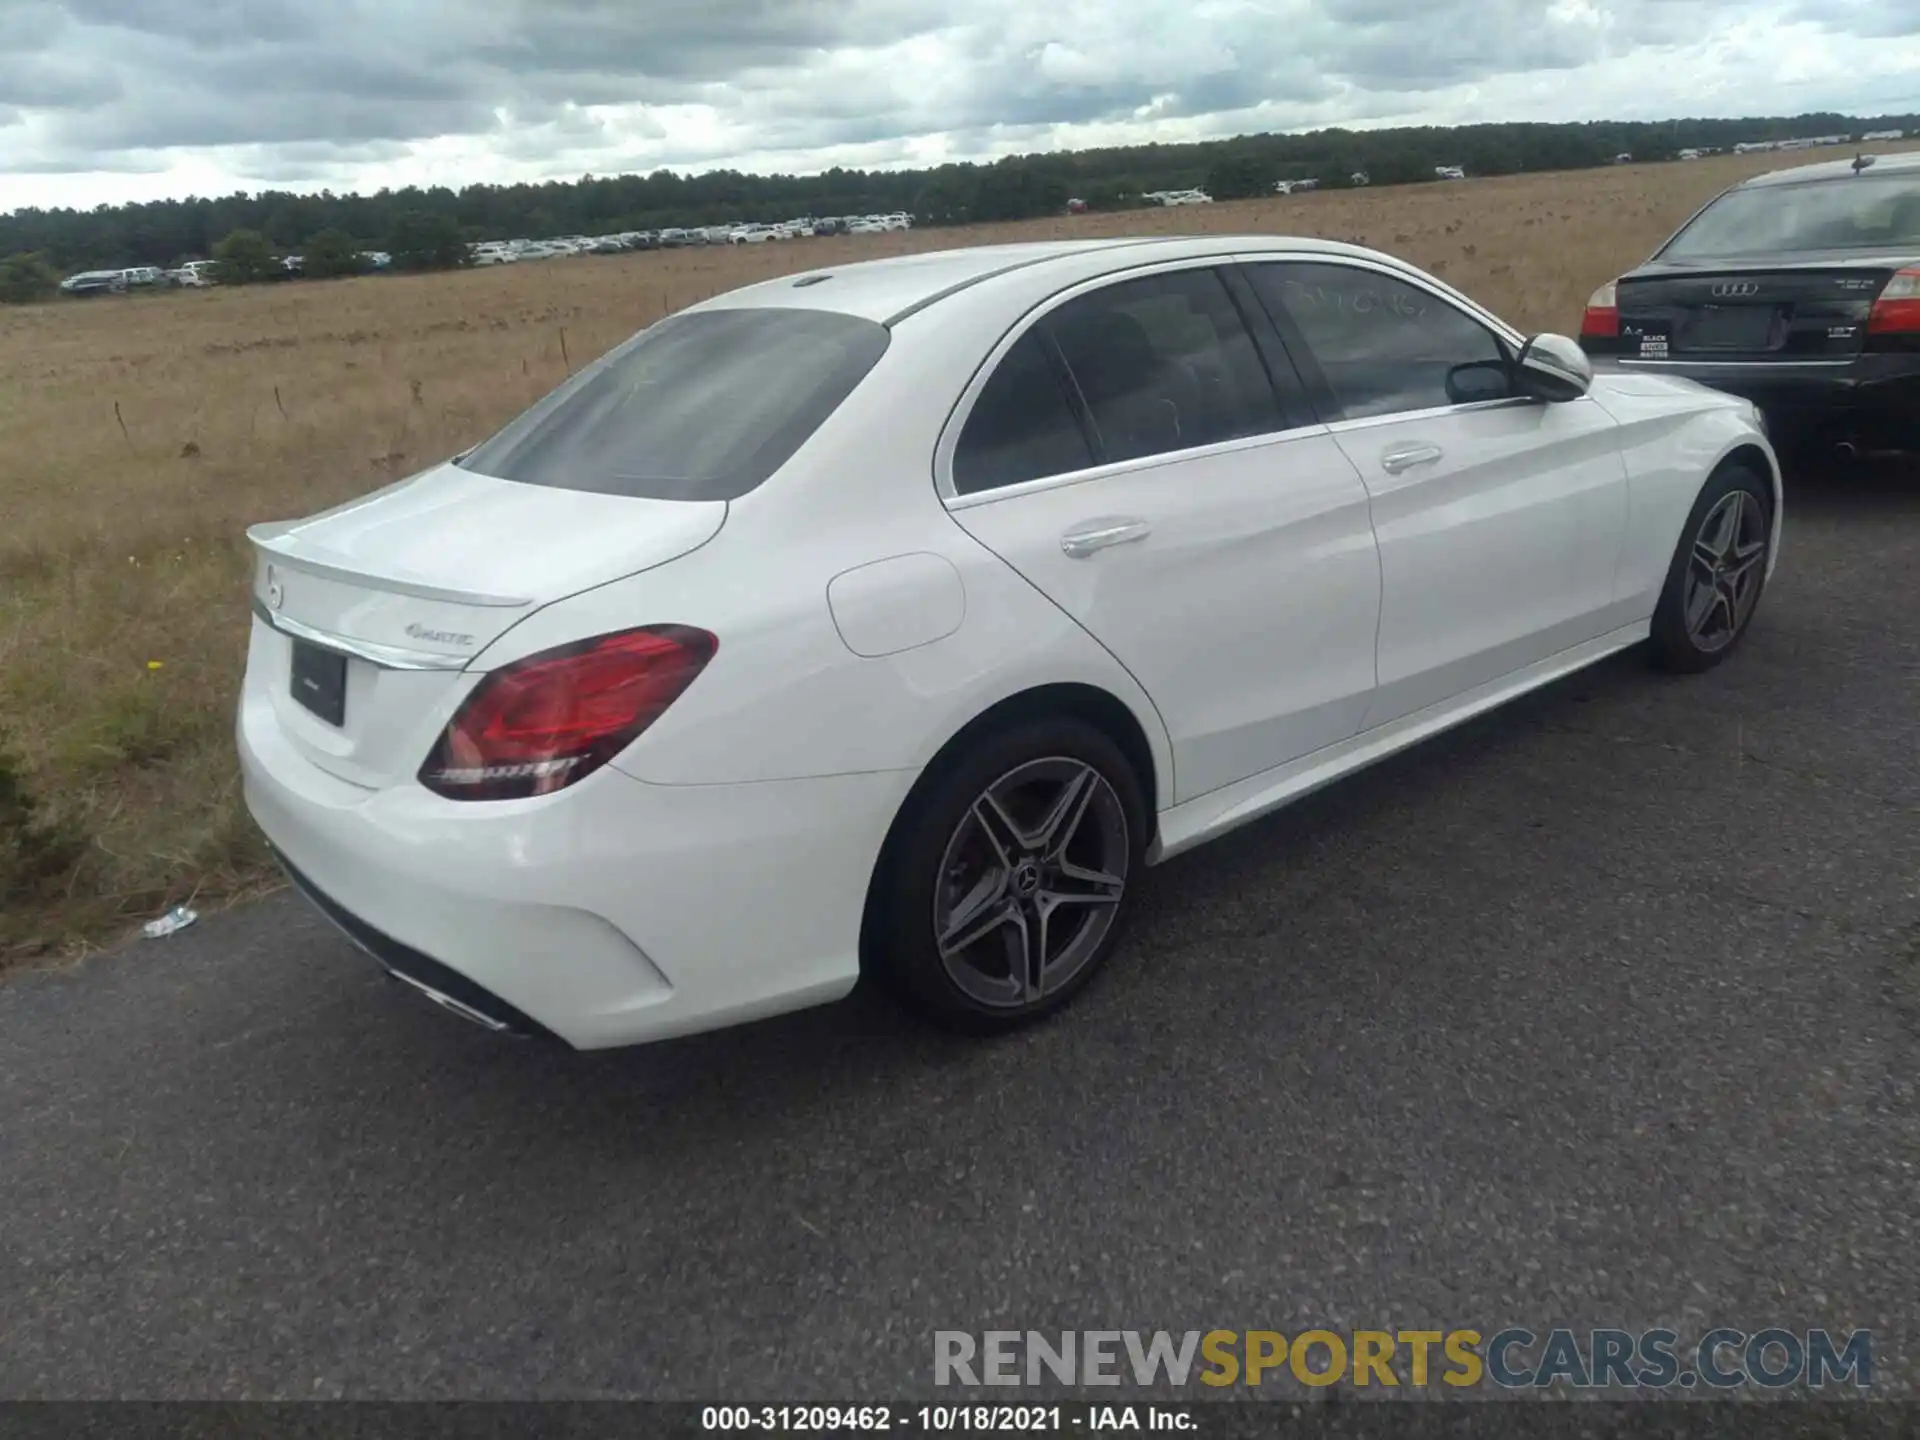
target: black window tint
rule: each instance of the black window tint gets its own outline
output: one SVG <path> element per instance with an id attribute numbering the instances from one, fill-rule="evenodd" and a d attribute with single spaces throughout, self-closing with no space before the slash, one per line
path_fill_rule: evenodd
<path id="1" fill-rule="evenodd" d="M 1278 402 L 1258 354 L 1220 277 L 1209 268 L 1162 274 L 1114 284 L 1068 302 L 1045 320 L 1084 399 L 1105 461 L 1120 461 L 1283 429 Z"/>
<path id="2" fill-rule="evenodd" d="M 1512 395 L 1506 376 L 1507 352 L 1492 331 L 1451 304 L 1425 290 L 1373 271 L 1346 266 L 1267 262 L 1246 267 L 1257 294 L 1272 313 L 1290 317 L 1326 379 L 1346 419 L 1391 414 Z"/>
<path id="3" fill-rule="evenodd" d="M 1089 467 L 1094 460 L 1039 333 L 1030 329 L 1007 351 L 979 395 L 957 443 L 953 464 L 954 488 L 959 495 L 983 491 Z"/>
<path id="4" fill-rule="evenodd" d="M 669 316 L 603 357 L 473 451 L 462 463 L 467 469 L 497 478 L 558 488 L 668 500 L 730 500 L 746 494 L 774 473 L 849 395 L 887 349 L 889 332 L 866 318 L 806 309 L 742 308 Z"/>

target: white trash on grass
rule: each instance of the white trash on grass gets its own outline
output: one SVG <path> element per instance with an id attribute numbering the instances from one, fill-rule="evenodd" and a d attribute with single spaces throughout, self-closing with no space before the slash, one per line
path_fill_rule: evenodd
<path id="1" fill-rule="evenodd" d="M 142 930 L 147 938 L 162 938 L 184 929 L 196 922 L 199 917 L 196 911 L 185 905 L 175 907 L 163 916 L 145 924 Z"/>

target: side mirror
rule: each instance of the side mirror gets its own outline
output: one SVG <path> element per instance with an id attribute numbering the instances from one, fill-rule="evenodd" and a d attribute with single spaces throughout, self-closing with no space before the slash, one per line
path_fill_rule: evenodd
<path id="1" fill-rule="evenodd" d="M 1553 333 L 1541 333 L 1528 340 L 1515 360 L 1514 371 L 1516 382 L 1525 395 L 1551 403 L 1561 403 L 1581 398 L 1589 392 L 1594 376 L 1591 362 L 1575 340 Z"/>

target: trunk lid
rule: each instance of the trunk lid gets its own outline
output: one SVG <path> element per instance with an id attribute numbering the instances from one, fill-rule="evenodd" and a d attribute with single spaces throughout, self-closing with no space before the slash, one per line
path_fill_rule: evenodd
<path id="1" fill-rule="evenodd" d="M 1620 279 L 1617 289 L 1621 358 L 1802 362 L 1851 358 L 1863 349 L 1868 317 L 1875 299 L 1902 262 L 1893 258 L 1834 252 L 1799 255 L 1787 259 L 1723 260 L 1694 263 L 1656 261 Z"/>
<path id="2" fill-rule="evenodd" d="M 662 501 L 522 484 L 479 475 L 448 463 L 307 520 L 255 526 L 247 533 L 256 550 L 252 603 L 263 624 L 255 625 L 247 681 L 295 745 L 329 773 L 369 788 L 411 777 L 472 677 L 463 673 L 500 634 L 549 603 L 680 558 L 717 535 L 729 508 L 724 501 Z"/>

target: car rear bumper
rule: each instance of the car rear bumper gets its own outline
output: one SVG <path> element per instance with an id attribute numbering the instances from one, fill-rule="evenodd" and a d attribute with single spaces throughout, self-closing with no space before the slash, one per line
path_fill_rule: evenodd
<path id="1" fill-rule="evenodd" d="M 439 1005 L 492 1031 L 520 1036 L 560 1039 L 543 1025 L 476 983 L 468 976 L 382 933 L 332 898 L 276 849 L 274 855 L 293 887 L 348 939 L 399 979 Z"/>
<path id="2" fill-rule="evenodd" d="M 1591 356 L 1596 369 L 1612 369 L 1622 373 L 1651 373 L 1685 378 L 1753 401 L 1765 411 L 1774 434 L 1793 438 L 1813 431 L 1838 437 L 1882 438 L 1887 443 L 1920 446 L 1920 353 L 1867 353 L 1846 362 L 1771 363 L 1767 362 L 1719 363 L 1698 360 L 1638 361 L 1600 355 Z"/>
<path id="3" fill-rule="evenodd" d="M 334 777 L 306 760 L 279 732 L 270 704 L 253 695 L 241 707 L 237 734 L 246 804 L 299 890 L 359 947 L 435 1002 L 495 1030 L 554 1037 L 580 1050 L 619 1046 L 725 1026 L 841 997 L 857 980 L 860 927 L 870 878 L 884 835 L 915 777 L 909 771 L 709 786 L 655 786 L 608 767 L 563 792 L 527 802 L 446 801 L 413 783 L 371 791 Z"/>

